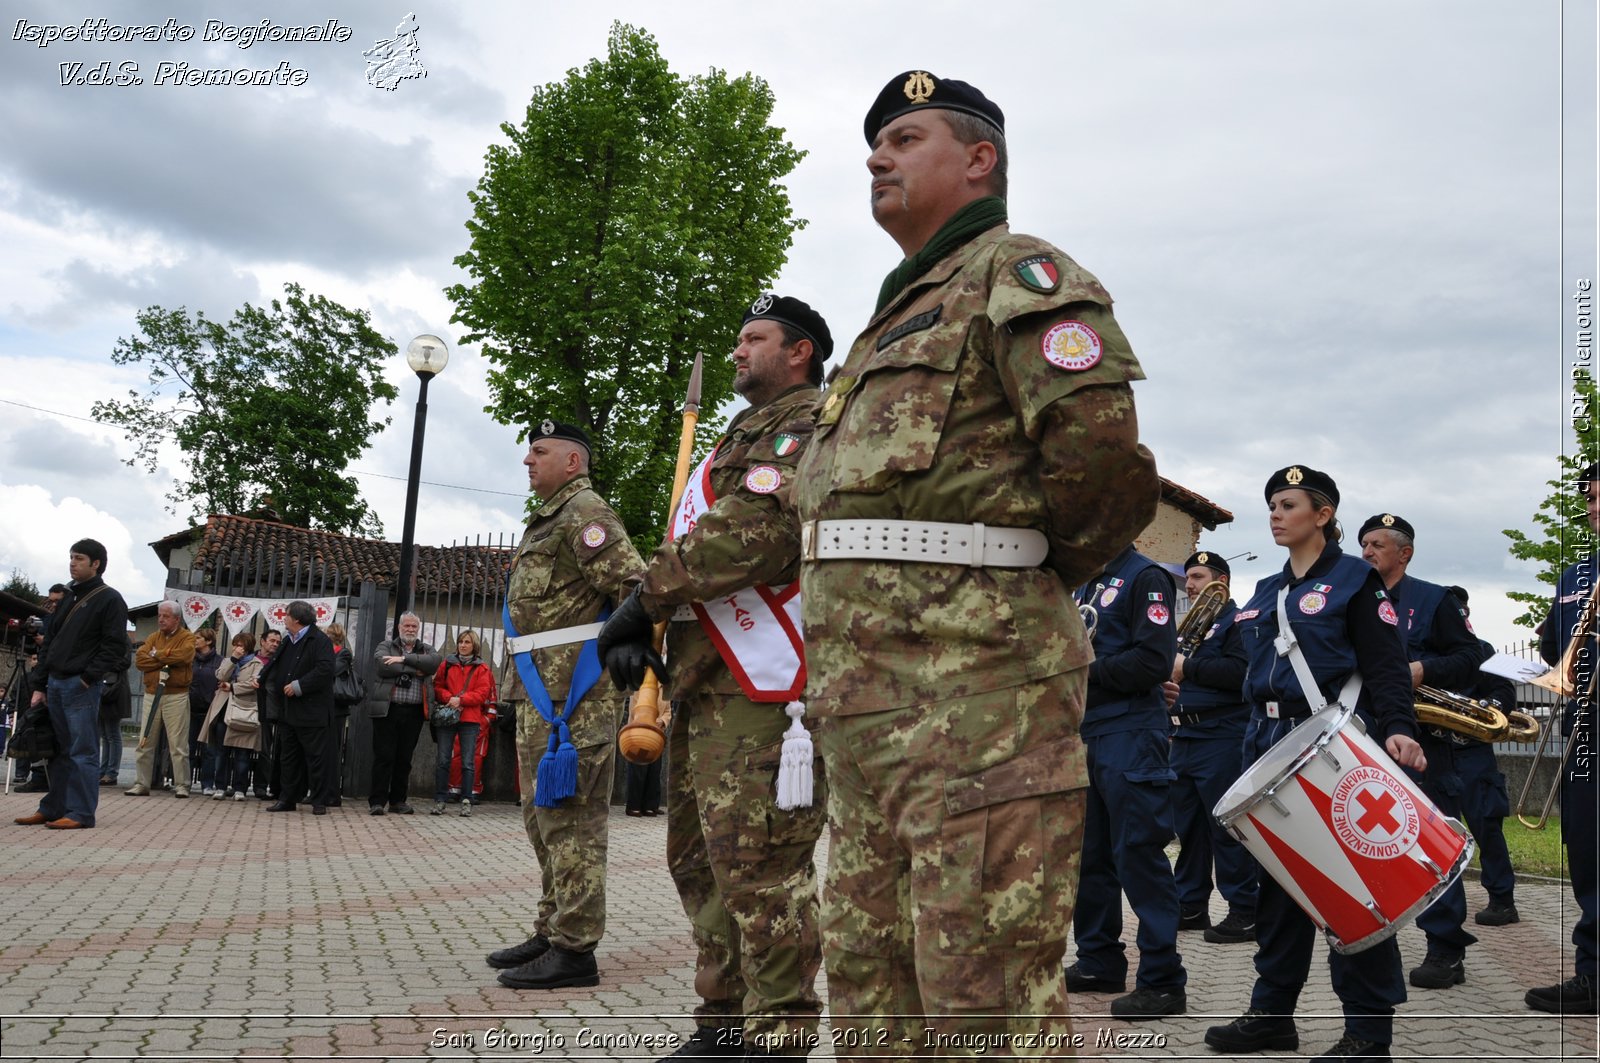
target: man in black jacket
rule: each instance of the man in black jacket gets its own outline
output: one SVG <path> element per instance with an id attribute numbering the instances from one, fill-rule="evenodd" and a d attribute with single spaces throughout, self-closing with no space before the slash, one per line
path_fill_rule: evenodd
<path id="1" fill-rule="evenodd" d="M 72 580 L 65 599 L 52 615 L 39 656 L 39 665 L 31 674 L 31 704 L 47 703 L 51 722 L 58 738 L 58 751 L 48 765 L 49 788 L 34 814 L 15 818 L 18 825 L 45 825 L 52 829 L 80 829 L 94 826 L 98 800 L 98 729 L 102 682 L 123 667 L 127 650 L 127 607 L 121 595 L 102 580 L 107 558 L 105 547 L 93 539 L 82 539 L 69 549 L 69 572 Z"/>
<path id="2" fill-rule="evenodd" d="M 315 624 L 315 611 L 309 603 L 299 600 L 289 603 L 285 622 L 286 634 L 277 656 L 261 671 L 260 685 L 281 695 L 282 714 L 278 728 L 279 755 L 282 766 L 282 788 L 275 803 L 267 807 L 268 812 L 292 811 L 308 791 L 312 796 L 314 815 L 326 815 L 323 776 L 323 754 L 327 729 L 333 725 L 334 705 L 333 697 L 334 659 L 332 642 Z"/>

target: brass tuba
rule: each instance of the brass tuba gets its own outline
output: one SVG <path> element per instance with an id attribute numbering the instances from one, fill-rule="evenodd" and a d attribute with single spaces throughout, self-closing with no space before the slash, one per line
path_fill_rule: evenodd
<path id="1" fill-rule="evenodd" d="M 1420 724 L 1445 729 L 1478 741 L 1495 742 L 1507 738 L 1511 728 L 1509 719 L 1496 702 L 1472 698 L 1438 688 L 1423 685 L 1416 688 L 1415 713 Z"/>
<path id="2" fill-rule="evenodd" d="M 1177 630 L 1177 651 L 1180 655 L 1189 656 L 1196 650 L 1229 600 L 1229 589 L 1222 580 L 1215 580 L 1206 584 L 1198 594 Z"/>

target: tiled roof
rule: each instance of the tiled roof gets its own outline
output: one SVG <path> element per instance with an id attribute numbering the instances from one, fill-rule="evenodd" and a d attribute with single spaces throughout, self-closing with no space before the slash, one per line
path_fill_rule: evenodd
<path id="1" fill-rule="evenodd" d="M 1198 520 L 1209 530 L 1214 530 L 1220 524 L 1232 523 L 1234 515 L 1228 510 L 1219 506 L 1195 492 L 1162 476 L 1162 499 L 1190 514 Z"/>
<path id="2" fill-rule="evenodd" d="M 381 587 L 394 587 L 399 574 L 400 544 L 238 516 L 212 515 L 204 526 L 151 543 L 165 561 L 174 546 L 201 537 L 192 564 L 222 583 L 254 583 L 259 578 L 278 583 L 298 572 L 302 580 L 325 574 L 330 581 L 359 583 L 368 579 Z M 497 546 L 486 544 L 444 547 L 418 545 L 415 563 L 416 593 L 468 592 L 493 597 L 503 590 L 512 553 L 511 545 Z"/>

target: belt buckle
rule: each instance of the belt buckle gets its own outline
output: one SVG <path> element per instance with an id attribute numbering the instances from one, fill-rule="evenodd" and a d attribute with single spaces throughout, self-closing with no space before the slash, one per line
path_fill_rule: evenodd
<path id="1" fill-rule="evenodd" d="M 1280 706 L 1278 702 L 1274 701 L 1270 701 L 1265 703 L 1265 713 L 1269 719 L 1280 719 Z"/>
<path id="2" fill-rule="evenodd" d="M 806 561 L 813 561 L 817 560 L 815 552 L 816 532 L 817 521 L 805 521 L 801 527 L 801 560 Z"/>

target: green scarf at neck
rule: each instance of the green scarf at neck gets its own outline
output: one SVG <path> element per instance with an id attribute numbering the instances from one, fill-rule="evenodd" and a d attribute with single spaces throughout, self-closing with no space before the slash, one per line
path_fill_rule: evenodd
<path id="1" fill-rule="evenodd" d="M 888 274 L 881 287 L 874 313 L 880 311 L 914 281 L 951 252 L 977 235 L 1007 220 L 1006 202 L 998 197 L 988 196 L 968 204 L 953 215 L 920 250 L 907 258 Z"/>

